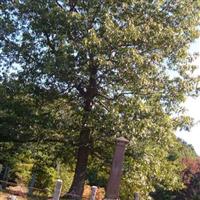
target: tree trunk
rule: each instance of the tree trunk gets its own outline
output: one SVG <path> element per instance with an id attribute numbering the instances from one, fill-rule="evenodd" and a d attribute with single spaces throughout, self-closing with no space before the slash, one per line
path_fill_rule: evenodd
<path id="1" fill-rule="evenodd" d="M 82 127 L 80 131 L 79 145 L 76 164 L 75 173 L 71 187 L 67 195 L 71 199 L 76 200 L 81 199 L 84 188 L 84 182 L 85 184 L 87 166 L 90 148 L 90 129 L 88 126 L 88 121 L 89 115 L 92 109 L 92 105 L 94 97 L 97 95 L 97 85 L 96 81 L 97 67 L 94 65 L 92 57 L 91 58 L 90 75 L 89 84 L 86 91 L 81 87 L 81 85 L 78 86 L 77 89 L 84 100 L 84 111 L 85 111 L 83 116 Z"/>
<path id="2" fill-rule="evenodd" d="M 80 144 L 78 149 L 76 166 L 73 181 L 70 189 L 68 193 L 67 194 L 67 198 L 75 200 L 77 200 L 81 199 L 84 188 L 84 182 L 85 184 L 87 166 L 89 154 L 89 145 L 90 131 L 88 127 L 83 127 L 80 133 Z"/>

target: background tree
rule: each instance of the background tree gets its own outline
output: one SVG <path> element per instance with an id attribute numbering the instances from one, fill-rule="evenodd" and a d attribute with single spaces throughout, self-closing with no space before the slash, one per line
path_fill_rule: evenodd
<path id="1" fill-rule="evenodd" d="M 17 79 L 24 85 L 31 85 L 45 93 L 55 102 L 62 97 L 73 114 L 73 118 L 70 114 L 70 123 L 66 122 L 66 131 L 64 135 L 68 138 L 72 137 L 77 146 L 77 160 L 73 182 L 69 192 L 81 196 L 85 180 L 89 155 L 95 154 L 104 159 L 105 150 L 110 153 L 105 155 L 111 159 L 112 147 L 109 143 L 116 137 L 123 135 L 130 140 L 130 149 L 141 147 L 143 158 L 152 158 L 158 153 L 159 147 L 164 147 L 165 157 L 173 146 L 174 131 L 180 126 L 188 128 L 190 124 L 189 118 L 183 116 L 183 110 L 181 104 L 185 99 L 186 95 L 195 95 L 199 88 L 198 79 L 191 75 L 195 68 L 190 64 L 191 58 L 188 54 L 188 46 L 198 35 L 197 25 L 199 24 L 199 1 L 165 1 L 161 0 L 155 1 L 100 1 L 94 0 L 90 1 L 44 0 L 12 1 L 8 0 L 1 3 L 1 47 L 2 69 L 8 69 L 17 68 Z M 162 179 L 160 173 L 155 173 L 155 177 Z M 160 164 L 163 158 L 156 157 Z M 37 95 L 36 90 L 28 93 Z M 42 132 L 41 137 L 45 136 L 45 132 Z M 174 180 L 168 179 L 171 184 Z"/>
<path id="2" fill-rule="evenodd" d="M 194 159 L 188 158 L 184 159 L 183 160 L 183 164 L 184 164 L 186 168 L 184 169 L 182 173 L 182 177 L 185 187 L 186 188 L 178 192 L 176 199 L 178 200 L 179 199 L 187 200 L 191 199 L 192 200 L 196 200 L 200 199 L 200 183 L 199 185 L 200 179 L 200 159 L 198 158 Z"/>
<path id="3" fill-rule="evenodd" d="M 51 191 L 54 187 L 55 178 L 60 176 L 57 170 L 57 162 L 61 163 L 61 175 L 64 168 L 67 173 L 64 177 L 68 176 L 73 174 L 70 169 L 73 165 L 73 155 L 74 150 L 70 147 L 73 145 L 72 140 L 67 140 L 65 129 L 64 120 L 68 120 L 68 117 L 64 117 L 65 113 L 70 114 L 67 111 L 66 103 L 61 99 L 53 103 L 51 99 L 47 99 L 47 94 L 35 86 L 33 94 L 33 86 L 29 85 L 24 86 L 15 80 L 4 78 L 0 85 L 1 94 L 0 101 L 0 126 L 1 130 L 0 139 L 0 156 L 1 158 L 0 163 L 10 168 L 10 171 L 8 179 L 11 181 L 15 181 L 27 185 L 31 178 L 33 172 L 37 176 L 36 179 L 35 187 L 42 189 L 49 188 Z M 64 188 L 69 188 L 68 183 L 69 185 L 71 177 L 67 177 Z M 72 163 L 64 166 L 63 164 L 66 160 Z M 64 102 L 65 108 L 62 107 Z"/>
<path id="4" fill-rule="evenodd" d="M 180 189 L 171 188 L 167 190 L 163 186 L 158 184 L 155 188 L 156 188 L 155 192 L 151 192 L 151 196 L 156 200 L 160 200 L 164 199 L 167 200 L 184 199 L 193 199 L 197 198 L 198 192 L 198 184 L 196 184 L 198 181 L 198 165 L 199 159 L 195 151 L 191 145 L 189 145 L 185 142 L 180 139 L 177 139 L 178 143 L 177 144 L 178 148 L 171 152 L 168 157 L 169 160 L 178 160 L 179 166 L 181 163 L 182 172 L 178 175 L 182 178 L 184 188 Z"/>

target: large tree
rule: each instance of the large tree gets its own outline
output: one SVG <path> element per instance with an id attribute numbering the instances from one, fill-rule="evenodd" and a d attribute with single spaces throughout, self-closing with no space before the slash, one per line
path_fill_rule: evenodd
<path id="1" fill-rule="evenodd" d="M 109 144 L 112 139 L 122 134 L 130 140 L 130 146 L 135 147 L 138 143 L 142 144 L 143 155 L 155 155 L 160 146 L 164 146 L 165 152 L 169 151 L 172 146 L 173 133 L 179 126 L 183 127 L 190 120 L 182 116 L 182 109 L 181 104 L 185 99 L 185 95 L 195 95 L 198 88 L 198 80 L 191 75 L 195 68 L 190 64 L 191 58 L 188 54 L 188 49 L 191 42 L 198 37 L 199 11 L 200 2 L 191 0 L 180 1 L 166 0 L 139 0 L 125 0 L 121 1 L 103 0 L 93 0 L 89 1 L 80 0 L 6 0 L 1 3 L 1 46 L 2 70 L 16 71 L 18 80 L 21 84 L 33 86 L 47 92 L 51 99 L 55 100 L 61 97 L 67 100 L 66 104 L 72 112 L 69 123 L 66 127 L 72 138 L 77 139 L 77 160 L 74 179 L 69 193 L 81 196 L 83 189 L 89 155 L 95 153 L 103 157 L 103 153 L 109 152 Z M 148 144 L 156 147 L 148 150 Z"/>

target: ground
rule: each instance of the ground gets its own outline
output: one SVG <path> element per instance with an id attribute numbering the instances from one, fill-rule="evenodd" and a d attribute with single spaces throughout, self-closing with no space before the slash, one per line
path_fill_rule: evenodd
<path id="1" fill-rule="evenodd" d="M 0 200 L 8 200 L 8 198 L 9 194 L 5 192 L 0 192 Z M 26 198 L 21 197 L 17 197 L 17 200 L 26 200 Z"/>
<path id="2" fill-rule="evenodd" d="M 46 198 L 39 197 L 33 196 L 35 197 L 26 197 L 22 191 L 23 191 L 25 190 L 20 188 L 22 187 L 18 186 L 16 187 L 11 187 L 9 191 L 0 192 L 0 200 L 8 200 L 9 195 L 13 194 L 17 196 L 17 200 L 44 200 L 44 199 L 46 200 Z M 85 200 L 90 199 L 90 195 L 91 191 L 90 186 L 85 186 L 83 195 L 83 199 Z M 104 196 L 104 190 L 100 188 L 101 189 L 98 189 L 96 197 L 96 200 L 102 200 Z M 51 199 L 50 197 L 49 200 Z"/>

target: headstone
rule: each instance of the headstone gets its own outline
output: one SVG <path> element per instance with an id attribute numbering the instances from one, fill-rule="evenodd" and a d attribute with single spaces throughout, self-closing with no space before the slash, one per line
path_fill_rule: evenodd
<path id="1" fill-rule="evenodd" d="M 53 200 L 59 200 L 60 198 L 62 187 L 62 180 L 58 179 L 56 183 L 56 184 L 53 196 Z"/>
<path id="2" fill-rule="evenodd" d="M 98 190 L 97 186 L 92 186 L 91 189 L 91 195 L 90 200 L 95 200 L 97 191 L 97 188 Z"/>
<path id="3" fill-rule="evenodd" d="M 106 192 L 106 200 L 118 200 L 119 198 L 119 191 L 120 181 L 122 173 L 122 168 L 126 143 L 127 145 L 129 141 L 123 137 L 119 137 L 121 138 L 117 138 L 117 140 L 115 152 L 113 157 L 112 166 L 110 177 L 107 185 Z"/>
<path id="4" fill-rule="evenodd" d="M 139 200 L 139 193 L 135 192 L 134 195 L 134 200 Z"/>
<path id="5" fill-rule="evenodd" d="M 8 198 L 8 200 L 17 200 L 17 197 L 14 195 L 9 195 Z"/>

